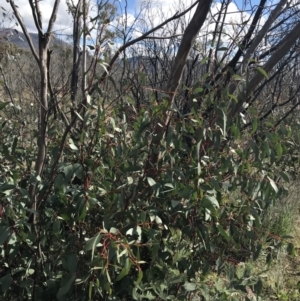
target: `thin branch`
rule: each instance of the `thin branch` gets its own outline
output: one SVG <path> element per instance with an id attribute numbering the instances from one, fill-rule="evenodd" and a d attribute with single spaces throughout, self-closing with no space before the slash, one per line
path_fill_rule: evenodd
<path id="1" fill-rule="evenodd" d="M 290 50 L 300 36 L 300 23 L 298 23 L 291 31 L 281 42 L 276 50 L 262 68 L 268 74 L 272 69 Z M 250 81 L 247 86 L 246 90 L 241 93 L 238 98 L 238 104 L 233 108 L 231 108 L 231 116 L 234 116 L 242 107 L 244 102 L 247 101 L 250 92 L 254 90 L 261 81 L 263 80 L 264 76 L 261 72 L 257 71 L 255 75 Z"/>
<path id="2" fill-rule="evenodd" d="M 52 11 L 52 13 L 49 21 L 47 33 L 50 34 L 53 28 L 53 26 L 57 16 L 57 13 L 60 2 L 60 0 L 55 0 L 54 7 Z"/>
<path id="3" fill-rule="evenodd" d="M 162 117 L 156 124 L 153 137 L 151 143 L 151 149 L 156 148 L 164 137 L 170 123 L 172 115 L 172 111 L 170 111 L 181 79 L 183 71 L 185 67 L 186 61 L 198 34 L 201 28 L 205 21 L 211 5 L 212 1 L 204 0 L 200 0 L 197 7 L 195 12 L 190 22 L 186 28 L 175 58 L 172 68 L 170 77 L 167 86 L 167 90 L 169 95 L 168 100 L 168 109 L 169 111 L 165 111 Z M 154 151 L 151 151 L 149 155 L 148 159 L 145 165 L 144 173 L 145 175 L 150 174 L 151 176 L 151 172 L 156 172 L 156 166 L 160 158 L 160 154 Z"/>
<path id="4" fill-rule="evenodd" d="M 279 124 L 291 114 L 299 105 L 299 103 L 297 103 L 287 112 L 286 113 L 286 114 L 276 122 L 274 127 L 276 128 Z"/>
<path id="5" fill-rule="evenodd" d="M 37 27 L 39 34 L 43 34 L 42 21 L 42 16 L 40 8 L 39 3 L 40 0 L 34 0 L 35 3 L 33 5 L 33 0 L 29 0 L 31 6 L 33 10 L 33 14 L 35 14 L 37 23 Z"/>
<path id="6" fill-rule="evenodd" d="M 131 41 L 130 41 L 119 48 L 113 57 L 110 61 L 107 67 L 107 70 L 103 73 L 101 77 L 95 85 L 90 89 L 89 94 L 91 94 L 96 90 L 96 86 L 97 86 L 106 78 L 114 63 L 122 52 L 129 47 L 135 44 L 140 41 L 144 40 L 145 39 L 152 33 L 161 28 L 170 22 L 179 18 L 183 16 L 198 4 L 200 0 L 198 0 L 187 9 L 181 13 L 179 14 L 178 12 L 176 13 L 171 17 L 157 26 L 145 33 L 141 36 Z"/>
<path id="7" fill-rule="evenodd" d="M 243 52 L 247 46 L 256 27 L 261 16 L 267 0 L 261 0 L 260 4 L 259 5 L 249 29 L 247 33 L 244 37 L 240 47 L 239 48 L 237 52 L 233 58 L 226 67 L 223 68 L 225 69 L 235 68 L 236 65 L 243 53 Z"/>
<path id="8" fill-rule="evenodd" d="M 17 19 L 22 29 L 28 43 L 32 53 L 34 57 L 38 64 L 40 63 L 39 57 L 37 52 L 34 46 L 30 35 L 19 13 L 17 9 L 13 0 L 11 0 L 10 3 L 11 6 L 14 12 L 15 16 Z"/>
<path id="9" fill-rule="evenodd" d="M 32 0 L 29 1 L 29 2 L 33 16 L 35 24 L 36 27 L 39 33 L 42 33 L 42 27 L 40 25 L 37 14 L 36 13 L 36 9 L 34 3 L 33 4 Z"/>
<path id="10" fill-rule="evenodd" d="M 183 34 L 174 34 L 176 35 L 169 36 L 165 36 L 161 37 L 157 36 L 146 37 L 145 39 L 152 39 L 161 40 L 170 39 L 178 37 L 183 36 Z"/>
<path id="11" fill-rule="evenodd" d="M 8 85 L 6 77 L 0 64 L 0 71 L 4 80 L 4 84 L 5 88 L 7 91 L 11 100 L 12 104 L 16 103 L 15 102 L 10 89 Z"/>
<path id="12" fill-rule="evenodd" d="M 271 26 L 274 22 L 282 10 L 287 1 L 288 0 L 281 0 L 277 5 L 275 9 L 273 10 L 272 11 L 268 19 L 265 23 L 262 28 L 253 40 L 244 57 L 242 64 L 242 72 L 243 72 L 251 56 L 268 31 Z"/>

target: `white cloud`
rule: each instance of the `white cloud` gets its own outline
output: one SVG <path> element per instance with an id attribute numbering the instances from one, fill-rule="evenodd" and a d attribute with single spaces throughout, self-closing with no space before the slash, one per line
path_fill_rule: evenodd
<path id="1" fill-rule="evenodd" d="M 132 27 L 130 34 L 131 39 L 135 39 L 148 30 L 156 26 L 179 11 L 180 13 L 196 1 L 194 0 L 151 0 L 136 0 L 137 11 L 134 13 L 131 9 L 126 17 L 124 14 L 119 16 L 115 20 L 111 22 L 111 28 L 122 28 L 127 22 L 127 28 Z M 249 14 L 244 12 L 240 12 L 237 6 L 231 2 L 228 7 L 225 19 L 225 26 L 226 36 L 223 33 L 222 40 L 225 45 L 232 41 L 237 40 L 245 31 L 247 27 L 241 30 L 242 24 L 245 20 L 251 19 Z M 65 0 L 61 0 L 54 29 L 56 33 L 72 34 L 72 18 L 68 11 Z M 173 34 L 182 34 L 197 7 L 195 6 L 189 13 L 179 20 L 174 21 L 155 33 L 156 36 L 169 36 Z M 215 29 L 215 22 L 216 14 L 220 11 L 221 3 L 215 2 L 212 6 L 210 15 L 201 30 L 200 35 L 204 42 L 204 38 L 209 41 L 212 37 L 212 33 Z M 28 0 L 15 0 L 15 4 L 19 7 L 20 14 L 26 26 L 30 32 L 36 32 L 36 29 Z M 55 0 L 44 0 L 39 2 L 43 18 L 43 29 L 46 30 Z M 5 2 L 0 4 L 8 11 L 12 12 L 9 3 Z M 97 33 L 93 32 L 91 38 L 95 42 Z M 114 47 L 121 44 L 122 40 L 117 40 Z M 141 14 L 138 20 L 135 19 L 141 9 Z M 91 15 L 95 16 L 96 12 L 93 9 Z M 18 27 L 19 31 L 22 28 Z"/>
<path id="2" fill-rule="evenodd" d="M 72 19 L 70 15 L 67 11 L 67 6 L 65 1 L 61 1 L 60 4 L 54 29 L 55 31 L 64 32 L 69 32 L 72 27 Z M 29 32 L 37 32 L 34 22 L 33 16 L 31 10 L 28 0 L 16 0 L 14 5 L 18 6 L 19 13 L 21 16 L 23 21 Z M 39 3 L 42 14 L 43 30 L 46 31 L 48 24 L 53 8 L 54 0 L 47 0 L 45 1 L 40 1 Z M 0 5 L 5 9 L 8 16 L 12 16 L 12 10 L 9 3 L 5 2 Z M 7 17 L 2 27 L 15 25 Z M 17 29 L 21 30 L 20 26 L 17 27 Z"/>
<path id="3" fill-rule="evenodd" d="M 178 11 L 182 11 L 194 3 L 194 0 L 187 0 L 183 1 L 179 0 L 172 1 L 160 0 L 147 1 L 141 0 L 135 0 L 138 8 L 137 13 L 141 8 L 142 12 L 142 18 L 135 24 L 135 28 L 132 32 L 132 38 L 136 38 L 148 29 L 158 25 L 164 20 L 172 16 Z M 67 11 L 67 6 L 65 1 L 61 1 L 59 8 L 54 30 L 71 33 L 72 31 L 72 18 Z M 240 13 L 238 9 L 234 3 L 230 3 L 227 16 L 225 20 L 228 24 L 225 28 L 234 34 L 242 20 L 245 20 L 249 15 L 244 13 Z M 15 4 L 19 7 L 19 12 L 26 26 L 30 32 L 36 32 L 36 29 L 28 0 L 15 0 Z M 45 0 L 39 2 L 43 18 L 43 29 L 46 30 L 55 0 Z M 181 33 L 184 29 L 192 15 L 195 9 L 195 7 L 190 13 L 186 15 L 184 19 L 177 28 L 177 33 Z M 127 25 L 130 26 L 135 22 L 135 17 L 134 12 L 127 14 Z M 216 3 L 211 7 L 212 15 L 216 13 L 220 8 L 220 3 Z M 213 29 L 213 21 L 211 17 L 204 28 L 209 31 Z M 115 26 L 125 23 L 124 15 L 118 18 L 119 22 L 115 21 L 111 24 Z M 11 10 L 9 3 L 5 2 L 1 4 L 9 13 Z M 174 29 L 170 27 L 169 30 Z"/>

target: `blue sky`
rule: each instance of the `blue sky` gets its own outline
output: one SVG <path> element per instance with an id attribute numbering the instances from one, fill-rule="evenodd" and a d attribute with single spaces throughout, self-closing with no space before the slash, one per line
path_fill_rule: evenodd
<path id="1" fill-rule="evenodd" d="M 131 10 L 133 10 L 138 7 L 136 6 L 138 1 L 139 0 L 128 0 L 128 8 Z M 239 8 L 240 7 L 241 7 L 243 2 L 245 1 L 242 0 L 237 0 L 235 1 Z M 258 0 L 251 0 L 252 5 L 257 5 L 260 1 Z M 125 1 L 123 0 L 121 0 L 121 3 Z M 164 0 L 167 1 L 173 1 L 171 0 Z"/>
<path id="2" fill-rule="evenodd" d="M 65 1 L 61 1 L 60 7 L 57 20 L 56 25 L 57 30 L 72 30 L 72 21 L 70 16 L 67 12 L 67 7 Z M 30 32 L 37 32 L 34 24 L 33 19 L 28 2 L 28 0 L 17 0 L 17 5 L 18 3 L 20 13 L 24 21 Z M 169 4 L 173 4 L 175 0 L 127 0 L 128 6 L 128 13 L 134 15 L 139 12 L 138 3 L 143 2 L 151 1 L 150 3 L 152 4 L 156 2 L 163 4 L 164 7 L 167 8 Z M 52 11 L 53 5 L 54 0 L 44 0 L 40 2 L 41 8 L 43 15 L 43 20 L 45 28 L 47 27 L 47 22 L 50 16 L 50 12 Z M 11 10 L 9 5 L 8 1 L 0 0 L 2 6 L 6 8 L 9 12 Z M 259 4 L 259 0 L 250 0 L 253 6 Z M 241 6 L 244 0 L 236 0 L 237 5 Z M 121 5 L 124 5 L 125 0 L 120 0 Z M 192 0 L 188 0 L 189 3 Z"/>

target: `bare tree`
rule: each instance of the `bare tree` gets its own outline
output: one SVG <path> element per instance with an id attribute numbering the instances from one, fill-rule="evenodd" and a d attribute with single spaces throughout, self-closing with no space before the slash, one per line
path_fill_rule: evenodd
<path id="1" fill-rule="evenodd" d="M 49 55 L 48 48 L 53 34 L 52 31 L 57 15 L 58 8 L 61 0 L 55 0 L 47 29 L 44 32 L 42 25 L 42 13 L 38 2 L 31 0 L 29 2 L 39 38 L 39 49 L 37 50 L 34 46 L 30 36 L 19 12 L 13 0 L 9 2 L 15 15 L 24 33 L 33 55 L 40 69 L 40 95 L 39 118 L 38 129 L 39 127 L 38 142 L 38 152 L 35 165 L 36 176 L 41 176 L 43 171 L 47 154 L 47 133 L 48 111 L 49 107 L 48 100 L 48 67 L 47 63 Z M 30 189 L 30 195 L 32 202 L 32 209 L 37 210 L 37 205 L 36 186 L 32 185 Z M 34 219 L 34 225 L 36 222 L 34 217 Z"/>

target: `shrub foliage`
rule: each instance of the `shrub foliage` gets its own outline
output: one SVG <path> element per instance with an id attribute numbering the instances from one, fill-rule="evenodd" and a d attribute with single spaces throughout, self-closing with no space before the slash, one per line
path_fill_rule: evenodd
<path id="1" fill-rule="evenodd" d="M 26 27 L 22 27 L 39 71 L 38 97 L 29 83 L 35 102 L 14 103 L 17 93 L 26 99 L 28 90 L 14 93 L 2 68 L 2 79 L 10 101 L 1 100 L 0 145 L 0 287 L 2 300 L 106 300 L 248 300 L 262 293 L 263 280 L 249 268 L 248 261 L 259 260 L 263 269 L 269 266 L 278 249 L 286 246 L 289 253 L 295 252 L 288 236 L 291 228 L 288 211 L 278 212 L 277 205 L 288 192 L 286 185 L 298 172 L 299 126 L 290 116 L 298 105 L 285 89 L 288 75 L 281 70 L 296 62 L 288 50 L 296 46 L 300 25 L 289 22 L 286 37 L 277 32 L 283 21 L 271 28 L 272 21 L 278 17 L 284 1 L 279 2 L 262 29 L 258 25 L 266 0 L 259 6 L 245 36 L 240 41 L 232 38 L 232 53 L 225 47 L 217 47 L 214 63 L 212 50 L 201 62 L 197 48 L 192 47 L 209 13 L 211 1 L 201 0 L 135 39 L 125 42 L 111 59 L 110 51 L 101 57 L 99 45 L 89 48 L 95 52 L 89 69 L 79 70 L 81 33 L 85 42 L 87 34 L 79 25 L 86 8 L 68 2 L 70 13 L 74 17 L 73 62 L 69 51 L 66 61 L 61 60 L 58 70 L 67 67 L 61 77 L 52 73 L 50 42 L 59 4 L 56 0 L 47 31 L 43 33 L 41 16 L 38 5 L 29 0 L 36 21 L 40 51 L 36 51 Z M 165 95 L 150 87 L 146 93 L 144 87 L 154 85 L 145 73 L 139 73 L 140 66 L 133 68 L 134 60 L 126 60 L 125 50 L 143 40 L 162 27 L 185 16 L 194 6 L 194 14 L 185 28 L 174 59 L 166 59 L 164 63 L 172 66 L 170 70 L 155 68 L 155 76 L 167 77 Z M 103 22 L 100 27 L 98 17 L 90 20 L 91 26 L 99 28 L 98 40 L 104 45 L 116 33 L 105 29 L 116 9 L 109 1 L 97 11 Z M 274 47 L 260 55 L 261 65 L 251 57 L 269 29 L 278 34 L 268 36 Z M 269 101 L 258 103 L 269 90 L 279 89 L 283 99 L 271 105 Z M 13 0 L 10 5 L 19 23 L 24 25 Z M 221 40 L 222 31 L 216 25 L 214 40 Z M 52 82 L 66 79 L 64 87 L 56 87 Z M 257 39 L 250 40 L 255 28 L 260 30 Z M 201 75 L 187 69 L 196 65 Z M 189 62 L 189 55 L 197 52 L 195 59 Z M 137 57 L 137 65 L 148 60 Z M 34 70 L 28 70 L 26 80 L 30 78 Z M 124 53 L 124 64 L 117 58 Z M 99 76 L 98 65 L 105 71 Z M 223 1 L 222 7 L 228 6 L 230 2 Z M 214 41 L 205 47 L 212 49 Z M 86 64 L 85 50 L 82 59 Z M 285 20 L 292 20 L 294 13 Z"/>

